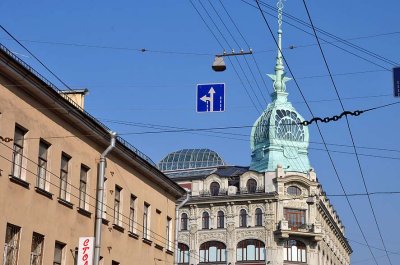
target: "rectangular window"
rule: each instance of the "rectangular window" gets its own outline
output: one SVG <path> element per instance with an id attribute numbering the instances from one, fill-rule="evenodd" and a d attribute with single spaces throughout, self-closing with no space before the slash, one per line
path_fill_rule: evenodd
<path id="1" fill-rule="evenodd" d="M 171 250 L 172 244 L 172 219 L 169 217 L 167 217 L 166 236 L 167 234 L 167 244 L 166 248 L 167 250 Z"/>
<path id="2" fill-rule="evenodd" d="M 82 164 L 81 166 L 80 175 L 79 197 L 79 207 L 82 209 L 86 209 L 86 205 L 87 189 L 87 179 L 89 168 Z"/>
<path id="3" fill-rule="evenodd" d="M 50 145 L 41 139 L 39 145 L 38 164 L 37 184 L 38 189 L 39 188 L 45 190 L 46 186 L 47 176 L 47 157 L 48 149 Z"/>
<path id="4" fill-rule="evenodd" d="M 60 198 L 64 200 L 67 200 L 67 195 L 68 177 L 68 166 L 70 158 L 70 156 L 69 156 L 64 153 L 62 153 L 61 161 L 60 180 Z"/>
<path id="5" fill-rule="evenodd" d="M 4 262 L 3 260 L 4 265 L 16 265 L 17 263 L 19 245 L 20 235 L 20 227 L 11 224 L 7 224 L 6 231 L 5 243 L 4 254 Z"/>
<path id="6" fill-rule="evenodd" d="M 65 244 L 58 242 L 55 243 L 54 258 L 53 265 L 59 265 L 63 264 L 63 260 L 64 250 Z"/>
<path id="7" fill-rule="evenodd" d="M 21 178 L 22 168 L 23 157 L 24 139 L 24 135 L 26 134 L 26 130 L 24 130 L 16 125 L 15 130 L 14 136 L 13 155 L 13 159 L 12 176 L 13 176 L 17 178 Z"/>
<path id="8" fill-rule="evenodd" d="M 148 227 L 149 217 L 149 211 L 150 205 L 146 203 L 144 203 L 143 221 L 143 238 L 148 239 L 149 239 L 149 231 Z"/>
<path id="9" fill-rule="evenodd" d="M 284 210 L 284 214 L 285 218 L 288 222 L 289 227 L 293 230 L 294 229 L 303 228 L 301 227 L 305 226 L 305 210 L 293 209 L 285 208 Z"/>
<path id="10" fill-rule="evenodd" d="M 120 215 L 121 201 L 121 196 L 122 188 L 116 185 L 115 188 L 115 192 L 114 209 L 114 224 L 120 225 L 121 221 Z"/>
<path id="11" fill-rule="evenodd" d="M 40 234 L 34 232 L 32 236 L 31 255 L 30 261 L 30 265 L 41 265 L 42 263 L 43 246 L 44 242 L 44 236 Z"/>
<path id="12" fill-rule="evenodd" d="M 132 193 L 130 199 L 130 206 L 129 223 L 129 231 L 131 232 L 135 232 L 135 207 L 136 195 L 135 197 Z"/>

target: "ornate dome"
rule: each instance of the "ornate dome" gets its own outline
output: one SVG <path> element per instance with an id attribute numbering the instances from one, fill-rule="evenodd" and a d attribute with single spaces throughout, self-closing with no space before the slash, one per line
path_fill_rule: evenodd
<path id="1" fill-rule="evenodd" d="M 252 151 L 260 147 L 266 146 L 273 142 L 279 144 L 286 144 L 296 146 L 302 145 L 306 148 L 308 145 L 308 128 L 300 124 L 304 119 L 296 111 L 288 101 L 283 104 L 280 104 L 275 101 L 267 106 L 267 108 L 257 120 L 252 128 L 251 139 L 251 147 Z"/>
<path id="2" fill-rule="evenodd" d="M 177 151 L 173 152 L 164 157 L 158 164 L 158 168 L 162 171 L 167 171 L 180 170 L 201 168 L 214 167 L 218 166 L 225 165 L 225 163 L 222 159 L 216 152 L 209 149 L 184 149 Z"/>
<path id="3" fill-rule="evenodd" d="M 290 168 L 291 171 L 306 172 L 310 167 L 307 154 L 307 150 L 309 142 L 309 138 L 308 127 L 299 123 L 305 119 L 298 113 L 287 99 L 287 92 L 277 91 L 273 93 L 273 102 L 269 104 L 267 108 L 255 122 L 251 134 L 251 140 L 252 160 L 250 169 L 258 171 L 274 171 L 279 163 L 286 168 Z"/>

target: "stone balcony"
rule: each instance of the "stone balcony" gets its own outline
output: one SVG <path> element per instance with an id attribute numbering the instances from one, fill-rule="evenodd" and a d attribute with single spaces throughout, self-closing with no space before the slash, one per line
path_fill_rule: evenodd
<path id="1" fill-rule="evenodd" d="M 289 227 L 289 222 L 285 220 L 281 220 L 278 225 L 278 226 L 277 230 L 273 232 L 278 238 L 282 239 L 286 239 L 290 237 L 291 236 L 296 236 L 301 237 L 308 238 L 316 242 L 322 240 L 322 231 L 321 226 L 319 223 L 309 224 L 303 224 L 296 227 Z"/>

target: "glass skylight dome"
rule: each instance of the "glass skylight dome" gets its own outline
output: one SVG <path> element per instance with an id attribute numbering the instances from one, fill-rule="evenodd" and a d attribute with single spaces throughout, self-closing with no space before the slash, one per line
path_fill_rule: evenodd
<path id="1" fill-rule="evenodd" d="M 225 165 L 225 163 L 222 159 L 216 152 L 209 149 L 181 149 L 183 150 L 176 151 L 169 154 L 161 160 L 158 164 L 158 168 L 162 171 L 168 171 L 181 170 L 201 168 L 214 167 Z"/>

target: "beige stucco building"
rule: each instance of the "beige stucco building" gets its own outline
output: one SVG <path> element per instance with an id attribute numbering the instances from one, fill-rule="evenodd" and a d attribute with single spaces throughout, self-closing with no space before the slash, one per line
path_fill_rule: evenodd
<path id="1" fill-rule="evenodd" d="M 110 145 L 110 130 L 82 109 L 85 90 L 75 92 L 61 93 L 49 82 L 17 58 L 4 47 L 0 45 L 0 137 L 0 242 L 0 265 L 49 264 L 73 265 L 79 237 L 94 236 L 96 204 L 96 192 L 100 154 Z M 113 265 L 122 264 L 173 264 L 175 215 L 176 200 L 185 194 L 184 190 L 159 171 L 151 160 L 121 138 L 117 138 L 116 145 L 107 157 L 105 176 L 104 205 L 101 248 L 101 264 Z"/>

